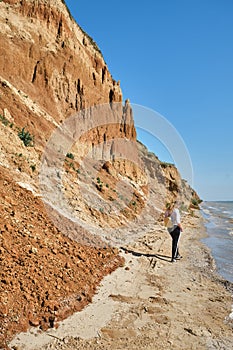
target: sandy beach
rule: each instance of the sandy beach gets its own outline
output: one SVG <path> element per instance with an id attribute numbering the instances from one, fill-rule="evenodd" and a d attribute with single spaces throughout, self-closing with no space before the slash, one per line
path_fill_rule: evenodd
<path id="1" fill-rule="evenodd" d="M 125 265 L 104 278 L 92 302 L 83 310 L 77 313 L 60 323 L 58 329 L 50 329 L 45 333 L 33 327 L 29 332 L 20 334 L 11 342 L 10 347 L 17 350 L 56 349 L 68 350 L 81 349 L 93 350 L 98 349 L 130 349 L 162 349 L 184 349 L 188 350 L 215 349 L 233 349 L 233 321 L 229 316 L 232 311 L 232 286 L 216 274 L 214 262 L 209 251 L 199 240 L 206 235 L 202 217 L 198 211 L 192 216 L 188 215 L 183 220 L 184 231 L 180 241 L 181 260 L 174 263 L 170 263 L 171 245 L 171 238 L 162 225 L 156 223 L 154 232 L 147 233 L 137 242 L 120 250 L 120 254 L 125 258 Z"/>

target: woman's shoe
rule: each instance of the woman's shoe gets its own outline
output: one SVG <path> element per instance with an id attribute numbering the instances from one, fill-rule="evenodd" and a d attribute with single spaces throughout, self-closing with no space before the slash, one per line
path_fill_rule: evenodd
<path id="1" fill-rule="evenodd" d="M 175 259 L 178 260 L 179 260 L 183 257 L 181 255 L 177 255 Z"/>

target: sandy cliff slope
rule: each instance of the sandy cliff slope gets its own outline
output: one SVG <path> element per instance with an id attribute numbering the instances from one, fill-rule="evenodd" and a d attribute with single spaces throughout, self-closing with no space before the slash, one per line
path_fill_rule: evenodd
<path id="1" fill-rule="evenodd" d="M 97 45 L 73 20 L 63 1 L 6 0 L 0 2 L 0 173 L 1 213 L 0 221 L 1 259 L 1 298 L 0 321 L 2 344 L 20 330 L 25 330 L 31 325 L 39 325 L 42 329 L 55 326 L 58 320 L 81 308 L 90 301 L 102 277 L 123 263 L 116 248 L 129 243 L 142 236 L 146 225 L 152 227 L 155 221 L 161 219 L 161 213 L 166 202 L 178 197 L 185 211 L 198 201 L 198 196 L 180 176 L 178 171 L 173 165 L 162 163 L 142 145 L 137 142 L 132 109 L 128 100 L 122 103 L 122 94 L 119 83 L 113 79 Z"/>

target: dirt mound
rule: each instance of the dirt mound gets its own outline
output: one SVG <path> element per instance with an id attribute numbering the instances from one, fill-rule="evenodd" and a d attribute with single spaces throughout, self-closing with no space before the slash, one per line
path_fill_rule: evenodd
<path id="1" fill-rule="evenodd" d="M 0 239 L 1 243 L 0 254 L 1 264 L 0 277 L 1 283 L 0 330 L 1 336 L 0 347 L 4 346 L 5 342 L 18 332 L 27 330 L 29 326 L 39 326 L 44 330 L 50 327 L 56 327 L 57 321 L 63 319 L 75 311 L 80 310 L 91 300 L 97 286 L 102 278 L 124 262 L 117 254 L 117 251 L 109 248 L 98 249 L 92 246 L 83 246 L 65 236 L 50 222 L 40 199 L 33 196 L 31 192 L 21 187 L 8 176 L 3 168 L 1 168 L 0 188 L 1 192 L 0 208 L 1 214 Z"/>

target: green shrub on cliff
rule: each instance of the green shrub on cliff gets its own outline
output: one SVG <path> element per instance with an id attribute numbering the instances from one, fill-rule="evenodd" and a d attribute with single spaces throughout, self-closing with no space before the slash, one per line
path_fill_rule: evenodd
<path id="1" fill-rule="evenodd" d="M 165 162 L 161 161 L 160 164 L 162 167 L 162 168 L 173 167 L 174 167 L 174 164 L 173 163 Z"/>
<path id="2" fill-rule="evenodd" d="M 66 157 L 74 160 L 74 155 L 72 153 L 68 153 L 67 152 Z"/>
<path id="3" fill-rule="evenodd" d="M 195 198 L 194 196 L 191 200 L 191 206 L 196 209 L 200 209 L 199 205 L 202 201 L 202 200 Z"/>
<path id="4" fill-rule="evenodd" d="M 2 115 L 0 115 L 0 119 L 3 125 L 8 126 L 9 122 L 9 120 Z"/>
<path id="5" fill-rule="evenodd" d="M 26 131 L 24 127 L 18 132 L 18 135 L 20 139 L 21 139 L 26 147 L 31 146 L 33 146 L 34 142 L 34 136 L 32 135 L 27 131 Z"/>

